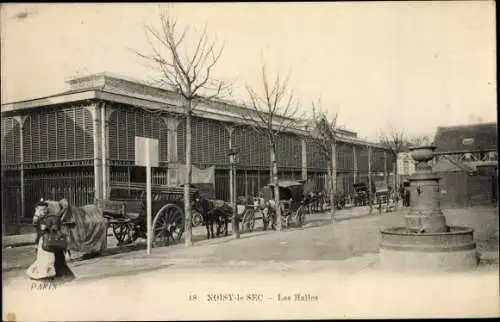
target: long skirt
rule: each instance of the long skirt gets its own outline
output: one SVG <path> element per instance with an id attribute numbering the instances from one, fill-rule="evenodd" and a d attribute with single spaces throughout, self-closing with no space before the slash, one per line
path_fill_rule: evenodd
<path id="1" fill-rule="evenodd" d="M 52 252 L 47 251 L 42 248 L 43 236 L 39 241 L 37 247 L 37 257 L 35 262 L 28 268 L 27 273 L 30 278 L 34 280 L 68 281 L 75 279 L 75 276 L 67 264 L 63 249 Z"/>

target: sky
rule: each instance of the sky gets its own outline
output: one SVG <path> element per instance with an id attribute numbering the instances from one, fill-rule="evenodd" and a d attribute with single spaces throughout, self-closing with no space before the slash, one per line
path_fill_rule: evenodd
<path id="1" fill-rule="evenodd" d="M 191 25 L 194 30 L 201 30 L 206 23 L 209 35 L 218 41 L 224 41 L 224 50 L 214 74 L 217 78 L 233 84 L 232 99 L 243 102 L 249 100 L 245 86 L 260 87 L 259 74 L 264 62 L 271 73 L 290 74 L 290 83 L 304 113 L 310 113 L 311 102 L 320 99 L 322 108 L 338 114 L 339 125 L 356 132 L 363 138 L 377 140 L 379 133 L 391 128 L 407 132 L 409 136 L 428 135 L 433 136 L 438 126 L 496 121 L 496 65 L 495 6 L 493 1 L 426 2 L 338 2 L 302 3 L 188 3 L 171 5 L 172 13 L 177 17 L 179 25 Z M 144 24 L 158 22 L 157 4 L 115 4 L 3 4 L 1 8 L 1 99 L 3 103 L 46 96 L 66 90 L 69 86 L 65 81 L 70 77 L 105 71 L 141 80 L 150 80 L 151 72 L 130 49 L 147 51 L 149 47 L 144 31 Z"/>

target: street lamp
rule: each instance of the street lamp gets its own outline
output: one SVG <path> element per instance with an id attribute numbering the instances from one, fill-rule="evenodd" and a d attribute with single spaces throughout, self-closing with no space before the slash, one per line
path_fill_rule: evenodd
<path id="1" fill-rule="evenodd" d="M 239 161 L 238 152 L 238 148 L 229 148 L 230 168 L 230 200 L 232 207 L 233 212 L 232 221 L 232 225 L 233 235 L 235 238 L 239 238 L 239 223 L 237 219 L 236 191 L 236 177 L 235 166 Z"/>

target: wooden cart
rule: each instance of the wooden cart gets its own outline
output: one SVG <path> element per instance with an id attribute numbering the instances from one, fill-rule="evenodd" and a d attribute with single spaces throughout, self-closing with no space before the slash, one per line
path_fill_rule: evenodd
<path id="1" fill-rule="evenodd" d="M 120 245 L 133 243 L 138 238 L 147 238 L 146 197 L 143 185 L 127 185 L 125 186 L 114 186 L 112 192 L 111 200 L 103 200 L 103 214 L 108 221 L 109 226 L 112 230 L 115 237 Z M 180 241 L 184 231 L 185 218 L 184 211 L 184 189 L 181 187 L 172 187 L 156 185 L 152 187 L 152 202 L 151 206 L 152 212 L 152 247 L 158 247 L 163 246 Z M 197 193 L 197 189 L 191 189 L 192 197 Z"/>

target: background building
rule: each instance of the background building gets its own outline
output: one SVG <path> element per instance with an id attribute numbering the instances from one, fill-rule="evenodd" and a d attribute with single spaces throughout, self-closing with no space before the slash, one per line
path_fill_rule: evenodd
<path id="1" fill-rule="evenodd" d="M 437 130 L 434 142 L 436 146 L 436 157 L 434 161 L 433 169 L 442 177 L 441 184 L 442 201 L 443 205 L 460 205 L 489 204 L 496 203 L 498 199 L 498 164 L 497 141 L 497 123 L 485 123 L 480 124 L 440 127 Z"/>
<path id="2" fill-rule="evenodd" d="M 398 178 L 398 182 L 402 183 L 403 181 L 415 172 L 415 162 L 411 156 L 409 152 L 399 152 L 397 158 L 397 166 Z"/>
<path id="3" fill-rule="evenodd" d="M 145 168 L 135 166 L 135 135 L 159 139 L 160 168 L 153 168 L 152 180 L 154 185 L 179 185 L 185 154 L 185 128 L 181 113 L 181 100 L 178 94 L 119 76 L 102 73 L 69 80 L 69 91 L 55 95 L 2 105 L 2 210 L 4 231 L 31 220 L 34 205 L 40 198 L 53 199 L 67 198 L 71 204 L 82 205 L 110 198 L 114 187 L 129 186 L 145 183 Z M 240 126 L 245 108 L 232 103 L 215 100 L 199 105 L 192 120 L 192 161 L 199 173 L 208 168 L 213 169 L 213 197 L 229 200 L 229 139 L 239 151 L 239 161 L 237 165 L 237 195 L 252 195 L 269 182 L 270 153 L 265 139 L 250 129 Z M 372 173 L 386 174 L 392 171 L 390 156 L 380 145 L 358 139 L 356 133 L 344 130 L 338 132 L 337 159 L 337 189 L 341 192 L 350 193 L 354 182 L 368 182 L 370 162 Z M 317 141 L 305 129 L 295 128 L 280 136 L 277 151 L 280 178 L 307 179 L 318 189 L 324 188 L 326 175 L 326 160 L 321 156 Z"/>

